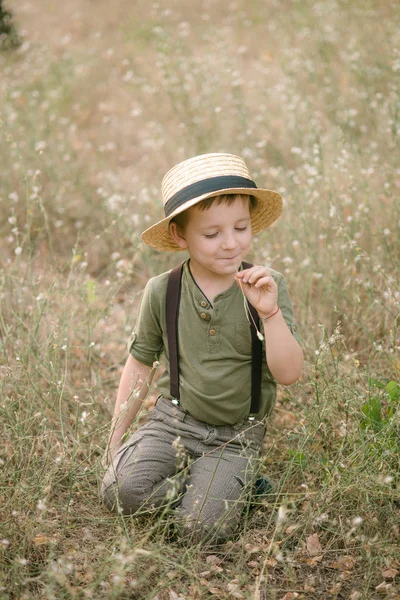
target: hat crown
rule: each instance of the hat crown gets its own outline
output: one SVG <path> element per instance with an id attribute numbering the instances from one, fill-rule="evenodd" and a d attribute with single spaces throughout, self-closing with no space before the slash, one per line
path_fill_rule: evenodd
<path id="1" fill-rule="evenodd" d="M 172 197 L 181 190 L 195 183 L 215 177 L 226 176 L 237 176 L 252 180 L 244 160 L 235 155 L 222 153 L 213 153 L 198 156 L 188 159 L 174 166 L 164 177 L 162 181 L 162 195 L 164 205 Z"/>

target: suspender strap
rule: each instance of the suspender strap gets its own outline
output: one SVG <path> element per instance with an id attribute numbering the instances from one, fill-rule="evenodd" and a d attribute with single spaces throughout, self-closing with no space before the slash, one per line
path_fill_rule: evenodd
<path id="1" fill-rule="evenodd" d="M 180 396 L 179 389 L 178 323 L 182 276 L 183 270 L 183 263 L 170 272 L 167 285 L 166 304 L 166 311 L 167 333 L 169 352 L 170 376 L 170 389 L 171 397 L 179 400 Z M 262 344 L 257 335 L 257 331 L 252 321 L 251 326 L 252 350 L 251 391 L 251 403 L 250 414 L 258 414 L 260 407 L 261 386 L 262 370 Z M 256 324 L 260 323 L 256 309 L 248 302 L 249 309 Z M 246 269 L 254 266 L 249 263 L 243 262 L 243 267 Z"/>
<path id="2" fill-rule="evenodd" d="M 248 302 L 249 309 L 253 318 L 251 324 L 252 352 L 251 390 L 251 406 L 250 413 L 255 414 L 259 413 L 260 405 L 262 371 L 262 343 L 257 336 L 257 330 L 254 325 L 254 323 L 259 324 L 259 318 L 256 309 Z M 253 265 L 244 261 L 242 264 L 244 269 L 251 268 Z"/>
<path id="3" fill-rule="evenodd" d="M 169 353 L 170 373 L 170 391 L 172 398 L 179 400 L 179 369 L 178 356 L 179 352 L 178 345 L 178 320 L 181 290 L 181 285 L 183 265 L 179 265 L 170 272 L 168 280 L 166 298 L 166 314 L 167 332 Z"/>
<path id="4" fill-rule="evenodd" d="M 262 343 L 257 336 L 257 331 L 251 322 L 252 352 L 252 360 L 251 383 L 251 406 L 250 413 L 255 414 L 259 413 L 260 405 L 261 386 L 262 372 Z M 259 321 L 258 314 L 255 308 L 249 303 L 249 308 L 255 322 L 257 325 Z"/>

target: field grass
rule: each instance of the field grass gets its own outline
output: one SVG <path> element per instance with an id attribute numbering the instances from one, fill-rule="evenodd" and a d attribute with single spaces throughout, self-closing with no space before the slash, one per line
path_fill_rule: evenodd
<path id="1" fill-rule="evenodd" d="M 0 54 L 0 387 L 1 391 L 0 498 L 0 598 L 186 600 L 241 598 L 255 600 L 400 598 L 399 362 L 400 164 L 400 6 L 396 1 L 269 0 L 137 2 L 76 0 L 61 2 L 8 1 L 22 44 Z M 265 443 L 263 469 L 276 483 L 275 490 L 248 513 L 238 537 L 217 548 L 187 547 L 169 539 L 166 521 L 111 516 L 97 501 L 101 467 L 115 395 L 140 294 L 148 278 L 176 264 L 183 256 L 155 252 L 141 244 L 139 232 L 161 216 L 160 184 L 163 174 L 178 161 L 202 152 L 231 152 L 244 157 L 258 185 L 280 191 L 286 200 L 282 218 L 254 240 L 253 258 L 285 273 L 303 339 L 306 365 L 300 382 L 281 390 Z M 157 393 L 153 391 L 138 420 L 142 422 Z"/>

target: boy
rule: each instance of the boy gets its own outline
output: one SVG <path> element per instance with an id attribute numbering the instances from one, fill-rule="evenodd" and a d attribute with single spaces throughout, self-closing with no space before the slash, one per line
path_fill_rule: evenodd
<path id="1" fill-rule="evenodd" d="M 296 336 L 291 304 L 282 275 L 263 266 L 253 266 L 241 263 L 251 247 L 252 235 L 266 228 L 280 216 L 283 199 L 275 192 L 257 188 L 241 158 L 227 154 L 206 154 L 187 160 L 171 169 L 163 179 L 162 190 L 166 217 L 141 234 L 145 243 L 160 250 L 176 251 L 187 250 L 189 256 L 178 276 L 178 291 L 167 290 L 170 272 L 151 279 L 145 288 L 127 362 L 120 381 L 108 447 L 109 467 L 102 483 L 102 496 L 107 508 L 133 514 L 174 505 L 177 520 L 185 535 L 193 540 L 224 541 L 237 528 L 246 498 L 252 486 L 265 432 L 265 420 L 272 408 L 276 397 L 276 382 L 289 386 L 300 377 L 303 358 Z M 158 381 L 160 396 L 146 423 L 122 444 L 122 438 L 132 423 L 148 390 L 161 352 L 169 365 Z M 179 297 L 180 303 L 171 309 L 166 306 L 172 295 Z"/>

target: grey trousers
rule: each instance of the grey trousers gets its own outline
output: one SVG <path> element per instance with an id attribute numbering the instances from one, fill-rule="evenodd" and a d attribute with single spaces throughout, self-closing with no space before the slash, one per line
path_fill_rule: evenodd
<path id="1" fill-rule="evenodd" d="M 198 421 L 178 406 L 173 405 L 170 400 L 160 397 L 149 415 L 148 422 L 136 431 L 117 452 L 103 479 L 101 493 L 103 501 L 109 509 L 127 514 L 141 514 L 170 507 L 175 509 L 176 519 L 186 538 L 190 537 L 192 541 L 209 540 L 221 542 L 232 534 L 238 525 L 242 511 L 247 502 L 258 465 L 265 429 L 264 422 L 249 421 L 233 426 L 214 426 Z"/>

